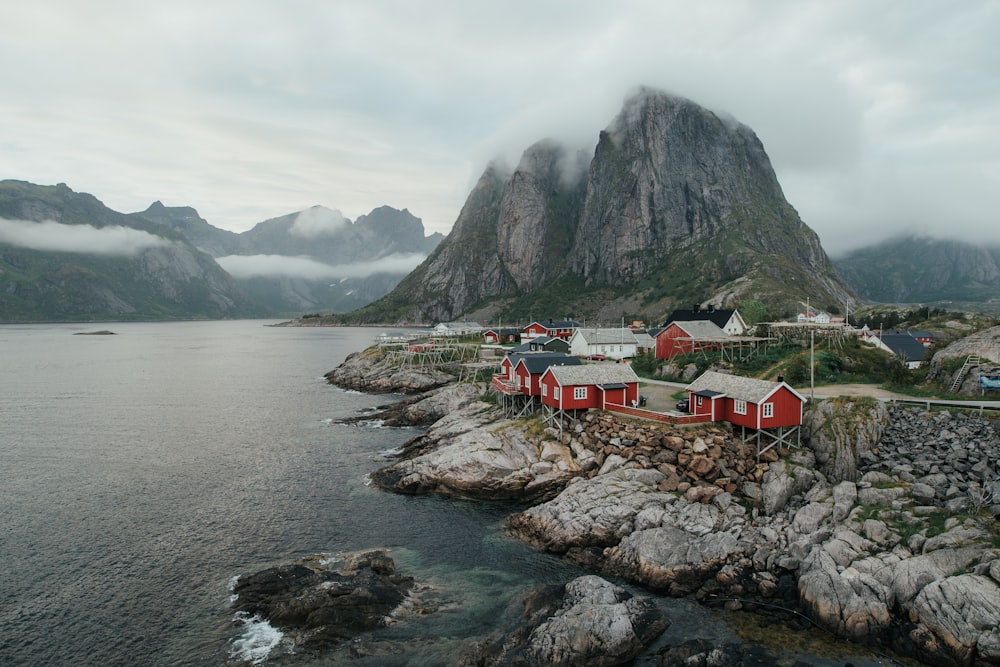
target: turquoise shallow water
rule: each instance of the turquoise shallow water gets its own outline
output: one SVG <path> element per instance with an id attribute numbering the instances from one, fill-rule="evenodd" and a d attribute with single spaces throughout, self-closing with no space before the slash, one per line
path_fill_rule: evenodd
<path id="1" fill-rule="evenodd" d="M 510 506 L 391 495 L 365 486 L 365 475 L 384 462 L 381 453 L 397 447 L 415 434 L 414 430 L 357 427 L 330 423 L 393 399 L 343 391 L 325 384 L 322 374 L 371 342 L 378 330 L 335 328 L 274 328 L 261 321 L 0 326 L 0 665 L 220 665 L 263 654 L 268 637 L 261 627 L 235 623 L 229 608 L 229 583 L 234 576 L 307 555 L 388 546 L 401 569 L 424 583 L 422 594 L 439 612 L 396 623 L 372 637 L 370 653 L 345 650 L 323 659 L 320 664 L 437 665 L 446 663 L 466 642 L 490 630 L 512 595 L 533 583 L 562 583 L 581 573 L 576 567 L 507 539 L 499 529 Z M 722 615 L 685 600 L 660 600 L 674 622 L 663 641 L 699 636 L 720 639 L 731 635 Z M 73 335 L 101 329 L 114 330 L 115 336 Z M 813 664 L 844 664 L 838 659 Z"/>

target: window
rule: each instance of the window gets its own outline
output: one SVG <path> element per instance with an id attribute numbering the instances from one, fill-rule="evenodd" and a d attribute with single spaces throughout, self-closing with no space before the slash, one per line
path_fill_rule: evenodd
<path id="1" fill-rule="evenodd" d="M 747 405 L 745 400 L 734 399 L 734 405 L 733 409 L 735 414 L 747 415 Z"/>
<path id="2" fill-rule="evenodd" d="M 762 406 L 762 418 L 772 418 L 774 415 L 774 403 L 764 403 Z"/>
<path id="3" fill-rule="evenodd" d="M 554 386 L 553 391 L 553 399 L 558 400 L 560 397 L 560 387 L 558 386 Z"/>
<path id="4" fill-rule="evenodd" d="M 543 383 L 541 385 L 541 395 L 544 397 L 548 396 L 547 395 L 547 385 Z"/>
<path id="5" fill-rule="evenodd" d="M 702 406 L 703 401 L 703 397 L 701 396 L 697 396 L 696 399 L 696 404 L 698 407 Z"/>
<path id="6" fill-rule="evenodd" d="M 574 399 L 578 400 L 582 400 L 587 398 L 587 386 L 581 387 L 574 387 Z"/>

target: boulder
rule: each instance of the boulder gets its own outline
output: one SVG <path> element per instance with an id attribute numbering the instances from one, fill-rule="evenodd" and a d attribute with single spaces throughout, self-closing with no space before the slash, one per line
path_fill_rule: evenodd
<path id="1" fill-rule="evenodd" d="M 569 449 L 555 443 L 548 443 L 542 448 L 526 438 L 523 424 L 509 421 L 498 427 L 494 422 L 492 414 L 483 412 L 483 403 L 475 403 L 438 421 L 419 441 L 423 444 L 420 449 L 407 454 L 406 458 L 372 473 L 370 480 L 380 488 L 406 494 L 436 494 L 445 496 L 497 500 L 536 500 L 554 495 L 571 479 L 581 473 Z"/>
<path id="2" fill-rule="evenodd" d="M 635 597 L 621 588 L 597 576 L 586 575 L 569 582 L 565 587 L 531 591 L 510 605 L 517 622 L 516 627 L 499 631 L 471 647 L 460 663 L 485 667 L 507 665 L 521 665 L 525 667 L 574 666 L 612 667 L 631 663 L 645 647 L 660 635 L 669 625 L 669 619 L 651 599 Z"/>
<path id="3" fill-rule="evenodd" d="M 261 618 L 283 631 L 296 650 L 316 650 L 330 647 L 352 639 L 360 634 L 386 625 L 387 620 L 407 597 L 414 584 L 413 578 L 395 572 L 395 564 L 384 550 L 351 553 L 342 559 L 314 556 L 289 564 L 269 568 L 253 574 L 239 576 L 234 586 L 232 607 L 240 616 Z"/>
<path id="4" fill-rule="evenodd" d="M 920 657 L 934 664 L 947 664 L 964 665 L 979 664 L 979 659 L 983 658 L 996 665 L 997 629 L 1000 624 L 1000 589 L 992 579 L 974 574 L 965 574 L 931 582 L 920 591 L 909 608 L 909 620 L 917 626 L 910 632 L 910 638 L 917 646 Z"/>
<path id="5" fill-rule="evenodd" d="M 802 604 L 809 614 L 819 625 L 840 636 L 857 641 L 864 642 L 880 635 L 888 629 L 892 620 L 889 591 L 873 577 L 849 567 L 838 570 L 837 563 L 823 547 L 815 547 L 801 565 L 799 573 L 798 588 Z"/>
<path id="6" fill-rule="evenodd" d="M 620 468 L 610 473 L 586 480 L 582 479 L 568 486 L 554 499 L 510 516 L 506 524 L 508 530 L 517 537 L 539 548 L 556 553 L 564 553 L 571 548 L 607 547 L 617 544 L 622 537 L 632 532 L 634 518 L 648 506 L 667 506 L 676 500 L 674 494 L 658 491 L 657 487 L 664 479 L 664 475 L 655 469 Z"/>

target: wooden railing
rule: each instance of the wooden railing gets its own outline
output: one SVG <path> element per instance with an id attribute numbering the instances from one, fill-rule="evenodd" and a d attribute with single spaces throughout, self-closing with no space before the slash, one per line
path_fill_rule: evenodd
<path id="1" fill-rule="evenodd" d="M 681 425 L 686 424 L 705 423 L 711 421 L 710 415 L 676 415 L 652 411 L 641 408 L 615 404 L 607 404 L 603 407 L 608 411 L 665 423 Z"/>
<path id="2" fill-rule="evenodd" d="M 501 375 L 493 375 L 491 381 L 491 387 L 497 391 L 506 394 L 510 394 L 521 393 L 514 385 L 505 379 L 505 376 Z"/>

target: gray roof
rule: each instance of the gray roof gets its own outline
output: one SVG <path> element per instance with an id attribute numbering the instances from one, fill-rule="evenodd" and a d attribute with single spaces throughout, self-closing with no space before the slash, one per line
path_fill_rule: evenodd
<path id="1" fill-rule="evenodd" d="M 696 320 L 694 321 L 674 321 L 673 324 L 678 326 L 692 338 L 711 338 L 722 337 L 729 338 L 730 335 L 713 322 L 709 320 Z"/>
<path id="2" fill-rule="evenodd" d="M 884 333 L 880 337 L 883 344 L 889 348 L 892 352 L 906 361 L 911 362 L 918 362 L 923 360 L 926 355 L 927 348 L 909 333 Z"/>
<path id="3" fill-rule="evenodd" d="M 713 391 L 721 393 L 731 398 L 743 400 L 756 404 L 761 403 L 785 383 L 757 379 L 711 371 L 707 371 L 688 386 L 687 391 L 692 392 Z M 806 400 L 800 394 L 790 387 L 787 387 L 802 400 Z"/>
<path id="4" fill-rule="evenodd" d="M 636 344 L 636 337 L 630 329 L 612 328 L 594 329 L 588 328 L 578 328 L 577 332 L 589 345 L 600 344 Z"/>
<path id="5" fill-rule="evenodd" d="M 524 352 L 526 353 L 509 354 L 510 360 L 515 367 L 523 361 L 525 367 L 530 374 L 535 375 L 543 373 L 548 366 L 559 365 L 577 366 L 582 364 L 582 360 L 578 357 L 559 352 Z"/>
<path id="6" fill-rule="evenodd" d="M 606 363 L 599 363 L 576 366 L 552 366 L 550 370 L 558 384 L 563 386 L 572 385 L 603 385 L 621 383 L 639 382 L 639 378 L 628 364 Z"/>

